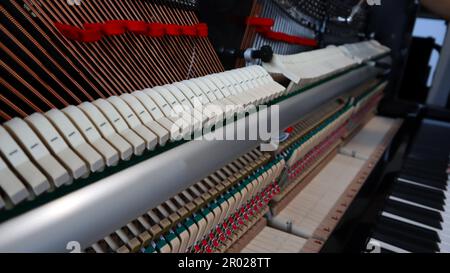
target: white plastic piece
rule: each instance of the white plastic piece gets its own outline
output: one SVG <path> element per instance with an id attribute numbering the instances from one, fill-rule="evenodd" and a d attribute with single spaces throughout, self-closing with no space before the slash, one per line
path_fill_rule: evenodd
<path id="1" fill-rule="evenodd" d="M 64 184 L 68 184 L 72 182 L 72 178 L 65 168 L 58 162 L 28 125 L 26 122 L 19 118 L 14 118 L 4 123 L 4 126 L 15 139 L 29 156 L 47 177 L 54 186 L 59 187 Z"/>
<path id="2" fill-rule="evenodd" d="M 107 99 L 116 109 L 122 116 L 130 128 L 138 134 L 141 138 L 145 140 L 147 150 L 154 150 L 157 144 L 158 140 L 156 135 L 145 126 L 141 122 L 134 112 L 131 109 L 123 100 L 116 96 L 112 96 Z"/>
<path id="3" fill-rule="evenodd" d="M 238 96 L 238 91 L 236 90 L 231 82 L 228 78 L 224 73 L 218 73 L 220 74 L 216 74 L 210 75 L 208 76 L 211 81 L 220 88 L 227 98 L 228 99 L 232 101 L 237 105 L 241 105 L 246 106 L 252 103 L 250 98 L 244 94 L 239 94 Z"/>
<path id="4" fill-rule="evenodd" d="M 259 105 L 265 102 L 265 98 L 264 94 L 261 94 L 257 92 L 251 88 L 247 88 L 247 86 L 242 79 L 238 78 L 235 74 L 237 73 L 233 73 L 230 71 L 228 71 L 223 73 L 222 77 L 227 78 L 230 83 L 234 86 L 238 93 L 236 96 L 242 96 L 247 102 L 247 104 Z"/>
<path id="5" fill-rule="evenodd" d="M 113 106 L 107 101 L 103 99 L 99 99 L 93 102 L 93 104 L 98 107 L 98 108 L 105 116 L 118 133 L 126 140 L 132 145 L 134 154 L 136 155 L 140 155 L 144 152 L 145 148 L 145 141 L 133 131 L 129 128 L 126 122 Z"/>
<path id="6" fill-rule="evenodd" d="M 216 114 L 210 111 L 206 110 L 205 106 L 209 104 L 209 102 L 205 94 L 201 91 L 199 87 L 192 82 L 188 81 L 180 82 L 172 84 L 175 86 L 189 99 L 191 103 L 194 107 L 194 109 L 199 110 L 195 113 L 201 112 L 200 113 L 202 117 L 203 126 L 207 128 L 210 124 L 214 124 L 216 119 Z"/>
<path id="7" fill-rule="evenodd" d="M 22 149 L 2 126 L 0 126 L 0 150 L 6 162 L 8 162 L 11 166 L 16 172 L 25 184 L 31 189 L 33 193 L 37 196 L 50 189 L 50 184 L 47 179 L 36 166 L 32 163 L 28 157 Z"/>
<path id="8" fill-rule="evenodd" d="M 251 89 L 255 93 L 263 97 L 263 102 L 266 103 L 274 99 L 279 96 L 279 95 L 272 84 L 272 80 L 270 84 L 268 83 L 263 80 L 260 75 L 259 75 L 253 71 L 253 67 L 247 67 L 246 69 L 242 69 L 239 73 L 234 73 L 238 76 L 241 76 L 246 77 L 249 82 L 253 82 L 255 87 Z M 284 86 L 283 89 L 284 91 Z"/>
<path id="9" fill-rule="evenodd" d="M 273 80 L 273 79 L 270 75 L 267 70 L 266 70 L 261 66 L 255 66 L 255 70 L 259 71 L 260 75 L 266 79 L 269 84 L 273 87 L 274 92 L 279 93 L 280 93 L 284 92 L 285 88 L 280 84 Z"/>
<path id="10" fill-rule="evenodd" d="M 172 121 L 181 129 L 182 133 L 183 136 L 186 137 L 191 134 L 192 130 L 191 128 L 191 124 L 184 118 L 179 116 L 173 109 L 170 103 L 158 92 L 158 88 L 154 89 L 145 89 L 143 92 L 149 96 L 159 107 L 166 117 Z"/>
<path id="11" fill-rule="evenodd" d="M 164 146 L 170 138 L 169 131 L 156 122 L 147 110 L 142 104 L 136 97 L 132 95 L 127 93 L 120 96 L 130 107 L 143 124 L 153 132 L 157 135 L 159 145 Z"/>
<path id="12" fill-rule="evenodd" d="M 187 89 L 188 90 L 187 86 L 186 88 L 181 85 L 179 89 L 177 86 L 173 85 L 166 85 L 163 87 L 166 87 L 171 93 L 185 108 L 187 112 L 191 114 L 193 118 L 196 122 L 196 126 L 200 126 L 200 130 L 206 122 L 207 118 L 202 116 L 201 109 L 195 108 L 193 103 L 191 103 L 190 99 L 187 98 L 180 88 Z"/>
<path id="13" fill-rule="evenodd" d="M 245 68 L 247 69 L 242 69 L 242 74 L 247 74 L 249 78 L 251 78 L 255 79 L 260 82 L 260 85 L 258 86 L 258 90 L 265 91 L 270 94 L 269 95 L 269 100 L 272 100 L 281 95 L 285 90 L 285 88 L 281 85 L 277 83 L 271 78 L 269 74 L 266 73 L 262 67 L 258 66 L 253 66 L 249 67 Z"/>
<path id="14" fill-rule="evenodd" d="M 119 155 L 118 151 L 113 148 L 100 134 L 97 130 L 95 126 L 83 112 L 78 107 L 72 106 L 68 106 L 62 110 L 69 118 L 75 125 L 80 131 L 88 142 L 102 155 L 105 161 L 107 166 L 116 166 L 119 160 Z"/>
<path id="15" fill-rule="evenodd" d="M 193 98 L 192 96 L 185 94 L 192 100 L 190 101 L 194 103 L 195 106 L 194 100 L 196 103 L 197 101 L 203 105 L 209 104 L 210 100 L 201 90 L 195 83 L 189 80 L 183 80 L 185 81 L 174 83 L 174 85 L 175 85 L 181 89 L 180 86 L 183 86 L 189 88 L 194 96 Z"/>
<path id="16" fill-rule="evenodd" d="M 225 118 L 231 118 L 235 113 L 235 103 L 230 101 L 226 99 L 220 91 L 212 82 L 207 79 L 203 77 L 202 78 L 192 79 L 206 94 L 213 94 L 216 99 L 216 100 L 212 101 L 213 104 L 219 107 L 221 107 L 222 110 L 225 114 Z"/>
<path id="17" fill-rule="evenodd" d="M 7 198 L 15 205 L 28 198 L 29 194 L 27 190 L 23 184 L 16 176 L 8 167 L 0 156 L 0 189 L 5 193 Z M 0 204 L 0 209 L 2 207 Z M 5 204 L 2 205 L 5 206 Z"/>
<path id="18" fill-rule="evenodd" d="M 201 128 L 199 121 L 194 118 L 192 113 L 189 113 L 188 109 L 186 109 L 182 103 L 178 101 L 174 95 L 165 87 L 163 87 L 159 86 L 152 89 L 157 92 L 169 103 L 173 110 L 173 112 L 177 113 L 179 117 L 181 117 L 186 123 L 190 128 L 190 132 L 193 133 L 196 129 Z"/>
<path id="19" fill-rule="evenodd" d="M 141 91 L 136 91 L 131 94 L 136 97 L 148 111 L 155 121 L 159 124 L 164 128 L 169 131 L 170 135 L 170 139 L 174 140 L 182 137 L 182 132 L 180 127 L 174 124 L 174 122 L 166 117 L 164 115 L 160 108 L 156 104 L 148 95 Z"/>
<path id="20" fill-rule="evenodd" d="M 24 119 L 42 140 L 47 147 L 55 156 L 61 163 L 69 172 L 73 179 L 76 179 L 87 176 L 89 174 L 89 170 L 86 164 L 67 144 L 58 132 L 50 122 L 43 114 L 39 113 L 34 113 Z"/>
<path id="21" fill-rule="evenodd" d="M 240 112 L 241 112 L 246 103 L 244 100 L 236 96 L 232 95 L 228 88 L 223 82 L 220 78 L 215 75 L 208 75 L 204 77 L 203 77 L 205 84 L 207 84 L 209 88 L 211 88 L 215 90 L 214 92 L 219 99 L 221 94 L 223 95 L 222 100 L 226 102 L 227 102 L 228 107 L 231 107 L 233 113 Z"/>
<path id="22" fill-rule="evenodd" d="M 256 97 L 262 98 L 262 100 L 260 100 L 260 103 L 266 103 L 272 99 L 272 96 L 274 92 L 266 88 L 264 88 L 264 85 L 260 85 L 256 80 L 257 80 L 257 76 L 247 71 L 251 70 L 247 68 L 243 69 L 230 71 L 228 73 L 239 80 L 241 82 L 243 82 L 243 84 L 248 86 L 248 89 L 244 91 L 253 93 Z"/>
<path id="23" fill-rule="evenodd" d="M 191 87 L 191 88 L 194 92 L 200 90 L 211 103 L 217 101 L 218 99 L 215 95 L 213 91 L 200 79 L 202 78 L 196 78 L 186 81 L 188 86 Z M 197 90 L 193 88 L 192 87 L 192 86 L 196 86 L 200 89 Z"/>
<path id="24" fill-rule="evenodd" d="M 79 156 L 87 163 L 89 167 L 92 172 L 97 172 L 103 170 L 105 166 L 105 163 L 101 155 L 89 144 L 85 140 L 81 134 L 78 130 L 68 118 L 64 113 L 57 109 L 53 109 L 45 113 L 46 117 L 52 122 L 55 127 L 64 138 L 66 141 Z"/>
<path id="25" fill-rule="evenodd" d="M 122 136 L 117 133 L 111 124 L 95 105 L 89 102 L 84 102 L 77 107 L 81 109 L 92 122 L 103 137 L 105 139 L 118 151 L 121 159 L 124 160 L 129 160 L 133 154 L 133 148 L 130 143 L 125 140 Z"/>
<path id="26" fill-rule="evenodd" d="M 233 114 L 232 112 L 226 113 L 226 109 L 224 104 L 219 101 L 208 87 L 204 84 L 202 80 L 198 79 L 192 79 L 185 82 L 187 86 L 189 86 L 192 91 L 197 94 L 200 92 L 204 94 L 204 98 L 208 100 L 207 101 L 204 107 L 204 113 L 210 118 L 209 125 L 211 125 L 223 121 L 225 118 Z M 209 108 L 214 108 L 214 111 L 213 111 Z"/>

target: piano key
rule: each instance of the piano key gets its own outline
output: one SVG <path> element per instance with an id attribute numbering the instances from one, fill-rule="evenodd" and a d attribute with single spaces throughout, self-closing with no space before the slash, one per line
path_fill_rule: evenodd
<path id="1" fill-rule="evenodd" d="M 89 118 L 103 137 L 118 151 L 122 160 L 129 160 L 133 154 L 133 148 L 122 136 L 117 133 L 110 123 L 97 107 L 91 103 L 85 102 L 77 106 L 89 117 Z"/>
<path id="2" fill-rule="evenodd" d="M 52 152 L 55 156 L 68 171 L 73 179 L 77 179 L 82 177 L 86 177 L 90 172 L 88 167 L 84 161 L 70 148 L 59 133 L 46 117 L 40 113 L 35 113 L 25 118 L 25 120 L 30 126 L 39 136 L 46 145 Z"/>
<path id="3" fill-rule="evenodd" d="M 159 145 L 164 146 L 170 138 L 169 131 L 163 127 L 157 122 L 154 120 L 150 114 L 134 95 L 127 94 L 122 94 L 120 97 L 127 103 L 144 125 L 148 127 L 151 131 L 157 135 Z"/>
<path id="4" fill-rule="evenodd" d="M 78 107 L 72 106 L 68 106 L 62 110 L 77 127 L 84 137 L 102 156 L 105 161 L 107 166 L 114 166 L 118 164 L 119 159 L 119 155 L 118 151 L 113 148 L 100 134 L 97 130 L 95 126 L 88 118 Z"/>
<path id="5" fill-rule="evenodd" d="M 394 185 L 391 192 L 391 196 L 393 196 L 401 198 L 430 207 L 435 208 L 433 209 L 443 210 L 445 196 L 439 191 L 427 188 L 422 187 L 407 183 L 404 183 L 397 181 Z"/>
<path id="6" fill-rule="evenodd" d="M 103 114 L 109 121 L 111 125 L 115 128 L 116 132 L 120 134 L 126 141 L 130 143 L 133 148 L 133 153 L 136 155 L 140 155 L 144 152 L 146 144 L 145 141 L 132 130 L 130 129 L 125 121 L 122 117 L 112 105 L 108 101 L 101 99 L 94 101 L 93 103 Z"/>
<path id="7" fill-rule="evenodd" d="M 69 184 L 72 180 L 72 178 L 65 168 L 56 160 L 39 138 L 31 129 L 26 122 L 19 118 L 15 118 L 3 124 L 14 138 L 18 141 L 26 152 L 43 172 L 54 186 L 59 187 L 65 184 Z"/>
<path id="8" fill-rule="evenodd" d="M 409 224 L 413 226 L 436 232 L 438 239 L 434 241 L 437 243 L 439 251 L 445 251 L 450 248 L 450 239 L 449 235 L 446 231 L 448 230 L 448 223 L 443 225 L 445 225 L 444 230 L 435 228 L 426 224 L 423 224 L 423 221 L 417 221 L 417 219 L 414 219 L 406 218 L 402 216 L 392 214 L 388 212 L 383 212 L 382 215 L 391 219 L 394 219 L 403 223 Z"/>
<path id="9" fill-rule="evenodd" d="M 442 229 L 441 223 L 443 220 L 440 214 L 434 211 L 429 210 L 412 206 L 392 200 L 388 200 L 385 204 L 387 205 L 384 208 L 384 212 L 399 216 L 405 218 L 418 222 L 422 223 L 425 225 L 438 229 Z"/>
<path id="10" fill-rule="evenodd" d="M 0 126 L 0 151 L 3 156 L 4 160 L 10 164 L 11 166 L 17 173 L 26 186 L 30 188 L 33 193 L 37 196 L 50 189 L 50 184 L 48 180 L 30 160 L 22 149 L 2 126 Z"/>
<path id="11" fill-rule="evenodd" d="M 157 136 L 141 123 L 139 119 L 136 115 L 130 108 L 123 100 L 116 96 L 112 96 L 107 99 L 108 102 L 112 104 L 115 108 L 122 116 L 122 117 L 131 129 L 132 130 L 145 141 L 147 150 L 154 150 L 157 144 Z"/>
<path id="12" fill-rule="evenodd" d="M 87 143 L 78 130 L 68 118 L 64 113 L 57 109 L 53 109 L 45 113 L 45 116 L 49 119 L 65 140 L 78 155 L 88 164 L 91 171 L 96 172 L 100 171 L 104 169 L 105 163 L 102 157 L 91 145 Z"/>
<path id="13" fill-rule="evenodd" d="M 388 214 L 383 214 L 383 215 L 377 226 L 376 230 L 385 234 L 392 234 L 389 236 L 393 236 L 391 240 L 386 242 L 400 247 L 413 252 L 435 252 L 439 251 L 438 242 L 439 242 L 439 238 L 438 234 L 434 231 L 420 226 L 415 225 L 410 222 L 399 221 L 400 218 L 397 217 L 393 218 Z M 401 245 L 405 242 L 409 242 L 410 247 L 404 247 Z M 374 238 L 378 238 L 375 235 Z"/>
<path id="14" fill-rule="evenodd" d="M 19 204 L 22 201 L 28 198 L 29 194 L 27 190 L 23 184 L 9 168 L 3 160 L 4 159 L 0 158 L 0 177 L 3 177 L 0 181 L 0 186 L 1 192 L 5 193 L 6 197 L 15 205 Z M 2 208 L 5 204 L 2 198 L 3 205 Z"/>

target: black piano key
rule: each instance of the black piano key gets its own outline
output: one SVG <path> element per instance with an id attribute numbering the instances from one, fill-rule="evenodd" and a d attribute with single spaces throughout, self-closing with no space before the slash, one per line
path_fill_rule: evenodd
<path id="1" fill-rule="evenodd" d="M 414 221 L 434 228 L 442 230 L 442 226 L 441 223 L 443 219 L 441 215 L 437 212 L 413 206 L 407 204 L 392 200 L 387 200 L 385 208 L 384 206 L 384 211 L 394 215 Z"/>
<path id="2" fill-rule="evenodd" d="M 447 180 L 447 175 L 445 172 L 445 167 L 440 168 L 439 172 L 432 170 L 429 168 L 424 168 L 426 169 L 415 167 L 417 166 L 409 167 L 407 165 L 403 167 L 401 172 L 407 174 L 411 176 L 414 176 L 426 179 L 430 179 L 434 181 L 445 183 Z"/>
<path id="3" fill-rule="evenodd" d="M 393 186 L 391 192 L 391 196 L 392 196 L 412 202 L 425 206 L 433 208 L 442 211 L 444 210 L 445 202 L 445 197 L 443 193 L 439 191 L 432 189 L 422 187 L 411 184 L 399 182 L 396 182 Z"/>
<path id="4" fill-rule="evenodd" d="M 392 234 L 388 231 L 381 229 L 382 230 L 375 229 L 375 230 L 371 236 L 375 239 L 389 244 L 405 250 L 410 252 L 423 253 L 431 253 L 435 252 L 431 249 L 423 246 L 419 244 L 418 245 L 416 241 L 413 241 L 407 238 L 406 239 L 398 237 L 395 233 Z"/>
<path id="5" fill-rule="evenodd" d="M 386 217 L 382 216 L 379 221 L 376 227 L 373 238 L 377 239 L 406 250 L 413 252 L 435 252 L 439 250 L 438 246 L 439 238 L 438 234 L 436 232 L 409 224 Z"/>
<path id="6" fill-rule="evenodd" d="M 399 178 L 405 179 L 405 180 L 414 182 L 415 183 L 433 187 L 436 188 L 444 190 L 446 190 L 447 183 L 439 182 L 430 179 L 426 179 L 414 176 L 408 175 L 403 173 L 399 173 Z"/>

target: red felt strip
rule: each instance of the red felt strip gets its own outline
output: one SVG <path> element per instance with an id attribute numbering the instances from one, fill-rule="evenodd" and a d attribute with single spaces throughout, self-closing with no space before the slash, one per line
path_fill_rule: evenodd
<path id="1" fill-rule="evenodd" d="M 286 33 L 272 31 L 271 28 L 274 24 L 274 20 L 270 18 L 249 17 L 247 20 L 247 25 L 252 26 L 250 27 L 255 27 L 256 31 L 266 38 L 271 40 L 278 41 L 286 43 L 299 45 L 304 46 L 316 47 L 318 44 L 316 40 L 314 39 L 286 34 Z"/>
<path id="2" fill-rule="evenodd" d="M 95 42 L 101 40 L 103 37 L 108 36 L 122 35 L 126 33 L 130 33 L 138 35 L 145 35 L 151 37 L 173 36 L 208 37 L 208 26 L 203 23 L 192 25 L 163 24 L 159 23 L 148 23 L 143 21 L 123 20 L 111 20 L 101 23 L 86 23 L 83 25 L 83 29 L 73 26 L 56 22 L 54 24 L 56 28 L 60 31 L 62 35 L 69 39 L 84 42 Z"/>

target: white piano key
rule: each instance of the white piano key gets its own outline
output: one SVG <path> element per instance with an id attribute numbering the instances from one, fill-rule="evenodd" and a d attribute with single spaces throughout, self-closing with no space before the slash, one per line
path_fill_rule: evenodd
<path id="1" fill-rule="evenodd" d="M 144 152 L 146 143 L 145 141 L 132 130 L 130 129 L 125 121 L 122 117 L 112 105 L 107 101 L 103 99 L 98 99 L 92 103 L 102 112 L 119 134 L 123 137 L 132 145 L 134 154 L 136 155 L 140 155 Z"/>
<path id="2" fill-rule="evenodd" d="M 36 164 L 50 180 L 52 184 L 58 187 L 64 184 L 69 184 L 72 180 L 72 178 L 65 168 L 56 160 L 39 138 L 32 130 L 24 120 L 18 118 L 14 118 L 4 123 L 4 126 L 10 133 L 22 146 L 24 150 L 33 160 Z"/>
<path id="3" fill-rule="evenodd" d="M 154 150 L 157 144 L 157 136 L 146 127 L 144 126 L 136 115 L 126 103 L 120 98 L 116 96 L 112 96 L 107 99 L 116 109 L 122 116 L 130 128 L 138 134 L 141 138 L 145 140 L 146 144 L 146 148 L 149 150 Z"/>
<path id="4" fill-rule="evenodd" d="M 50 184 L 48 180 L 30 160 L 22 149 L 2 126 L 0 126 L 0 151 L 3 155 L 4 159 L 11 165 L 18 174 L 22 180 L 32 191 L 35 195 L 39 195 L 46 191 L 50 189 Z"/>
<path id="5" fill-rule="evenodd" d="M 52 122 L 55 127 L 64 138 L 67 142 L 88 165 L 92 172 L 97 172 L 103 170 L 105 166 L 105 163 L 101 155 L 89 144 L 85 140 L 81 134 L 78 130 L 68 118 L 64 113 L 57 109 L 53 109 L 45 113 L 46 117 Z"/>
<path id="6" fill-rule="evenodd" d="M 370 239 L 368 245 L 379 245 L 380 247 L 393 252 L 396 253 L 410 253 L 410 252 L 396 246 L 386 243 L 382 241 L 380 241 L 376 239 Z"/>
<path id="7" fill-rule="evenodd" d="M 158 138 L 159 145 L 164 146 L 170 138 L 169 131 L 156 122 L 147 110 L 138 99 L 134 96 L 130 94 L 124 94 L 119 97 L 127 103 L 134 112 L 141 122 L 154 133 L 155 133 Z"/>
<path id="8" fill-rule="evenodd" d="M 110 123 L 100 111 L 98 108 L 91 103 L 87 102 L 84 102 L 77 107 L 80 108 L 92 122 L 100 133 L 119 153 L 121 160 L 129 160 L 133 153 L 133 148 L 122 136 L 117 133 Z"/>
<path id="9" fill-rule="evenodd" d="M 56 129 L 44 115 L 40 113 L 35 113 L 25 118 L 25 120 L 41 139 L 52 152 L 55 156 L 61 163 L 69 172 L 73 179 L 77 179 L 82 177 L 86 177 L 90 172 L 85 162 L 70 148 Z"/>
<path id="10" fill-rule="evenodd" d="M 5 193 L 7 198 L 15 205 L 28 198 L 29 194 L 26 188 L 23 184 L 9 168 L 3 160 L 4 159 L 0 158 L 0 186 L 1 190 Z"/>

